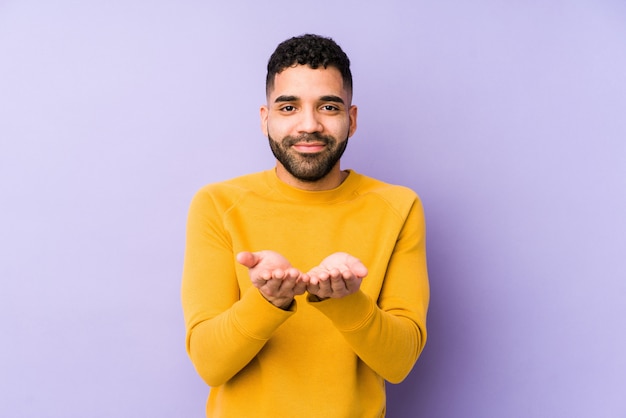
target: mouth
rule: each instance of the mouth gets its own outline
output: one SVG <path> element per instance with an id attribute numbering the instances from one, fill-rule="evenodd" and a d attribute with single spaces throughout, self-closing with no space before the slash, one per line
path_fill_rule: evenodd
<path id="1" fill-rule="evenodd" d="M 312 153 L 317 153 L 322 152 L 325 148 L 327 144 L 320 142 L 298 142 L 300 143 L 293 144 L 292 147 L 297 152 L 305 154 Z"/>

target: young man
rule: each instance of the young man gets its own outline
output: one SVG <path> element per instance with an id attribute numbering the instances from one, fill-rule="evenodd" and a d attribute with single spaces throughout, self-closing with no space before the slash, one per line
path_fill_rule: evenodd
<path id="1" fill-rule="evenodd" d="M 429 293 L 425 254 L 424 214 L 418 197 L 409 189 L 384 183 L 349 170 L 342 172 L 339 160 L 356 128 L 357 108 L 352 103 L 352 81 L 348 57 L 332 39 L 306 34 L 281 43 L 268 61 L 267 104 L 260 108 L 261 127 L 277 160 L 274 169 L 206 186 L 195 195 L 189 213 L 182 293 L 187 335 L 187 351 L 197 371 L 211 388 L 206 410 L 209 417 L 316 417 L 382 417 L 385 413 L 385 380 L 395 383 L 405 379 L 425 345 Z"/>

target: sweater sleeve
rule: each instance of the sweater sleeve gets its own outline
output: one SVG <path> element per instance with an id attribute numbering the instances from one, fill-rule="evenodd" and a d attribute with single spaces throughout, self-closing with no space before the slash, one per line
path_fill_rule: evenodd
<path id="1" fill-rule="evenodd" d="M 424 347 L 426 340 L 426 316 L 429 300 L 429 288 L 426 265 L 425 242 L 425 224 L 421 203 L 417 199 L 409 212 L 399 235 L 388 265 L 380 295 L 377 301 L 360 290 L 353 294 L 339 299 L 329 299 L 319 302 L 309 302 L 332 321 L 334 325 L 359 357 L 371 368 L 385 379 L 392 383 L 399 383 L 407 376 Z"/>
<path id="2" fill-rule="evenodd" d="M 202 189 L 193 199 L 189 210 L 181 295 L 186 328 L 186 349 L 198 373 L 209 386 L 218 386 L 226 382 L 243 368 L 255 357 L 277 328 L 295 312 L 295 303 L 290 312 L 278 309 L 265 300 L 256 288 L 250 286 L 241 295 L 236 275 L 235 260 L 230 239 L 223 226 L 223 209 L 218 209 L 210 193 Z"/>

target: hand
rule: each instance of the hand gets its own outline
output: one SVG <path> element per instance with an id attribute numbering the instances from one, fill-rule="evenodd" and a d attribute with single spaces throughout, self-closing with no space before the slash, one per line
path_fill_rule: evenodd
<path id="1" fill-rule="evenodd" d="M 307 273 L 304 278 L 307 283 L 307 291 L 321 300 L 328 298 L 341 298 L 356 292 L 360 287 L 362 280 L 368 273 L 367 269 L 358 258 L 346 253 L 339 252 L 330 255 L 323 260 L 320 265 L 314 268 Z"/>
<path id="2" fill-rule="evenodd" d="M 271 251 L 261 251 L 257 252 L 242 252 L 238 254 L 236 258 L 239 263 L 245 266 L 249 269 L 249 273 L 252 283 L 270 303 L 282 309 L 288 309 L 296 295 L 303 294 L 306 290 L 306 283 L 302 280 L 300 271 L 290 265 L 288 260 L 278 253 Z"/>

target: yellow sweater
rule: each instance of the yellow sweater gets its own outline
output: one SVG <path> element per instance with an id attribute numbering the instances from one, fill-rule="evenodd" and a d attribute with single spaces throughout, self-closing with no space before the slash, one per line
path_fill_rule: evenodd
<path id="1" fill-rule="evenodd" d="M 429 295 L 425 253 L 425 235 L 423 211 L 419 198 L 409 189 L 384 183 L 352 171 L 339 187 L 330 191 L 313 192 L 292 188 L 279 180 L 272 169 L 204 187 L 194 196 L 189 213 L 182 287 L 182 299 L 187 335 L 187 351 L 198 373 L 211 388 L 206 410 L 209 417 L 257 418 L 382 417 L 385 413 L 385 380 L 396 383 L 406 378 L 423 348 L 426 340 L 426 317 Z M 247 269 L 234 261 L 238 251 L 273 250 L 285 256 L 295 267 L 306 273 L 333 252 L 346 252 L 360 259 L 369 270 L 358 292 L 344 298 L 312 302 L 304 295 L 298 296 L 288 312 L 274 307 L 251 284 Z"/>

